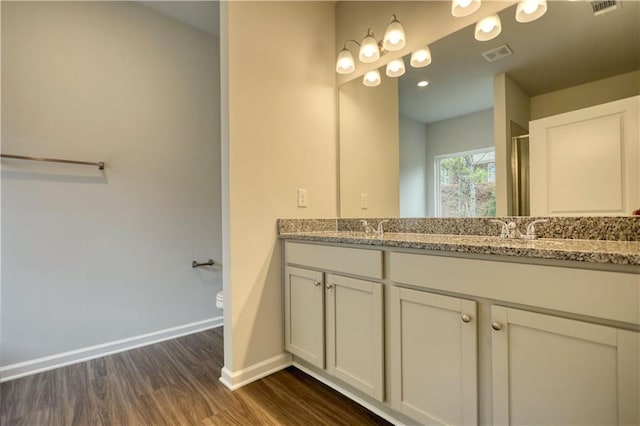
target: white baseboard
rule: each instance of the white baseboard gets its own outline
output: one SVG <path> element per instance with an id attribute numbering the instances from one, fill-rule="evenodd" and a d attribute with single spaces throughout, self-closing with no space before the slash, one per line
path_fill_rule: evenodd
<path id="1" fill-rule="evenodd" d="M 395 425 L 402 425 L 403 423 L 389 414 L 383 411 L 367 401 L 353 393 L 347 390 L 300 364 L 294 361 L 292 365 L 315 379 L 321 382 L 342 394 L 380 417 Z"/>
<path id="2" fill-rule="evenodd" d="M 61 367 L 109 355 L 152 344 L 209 329 L 223 326 L 223 316 L 209 319 L 145 334 L 115 341 L 83 348 L 28 361 L 0 367 L 0 382 L 3 382 Z"/>
<path id="3" fill-rule="evenodd" d="M 233 372 L 225 367 L 222 368 L 220 380 L 224 385 L 232 391 L 283 369 L 292 365 L 292 355 L 288 353 L 283 353 L 238 371 Z"/>

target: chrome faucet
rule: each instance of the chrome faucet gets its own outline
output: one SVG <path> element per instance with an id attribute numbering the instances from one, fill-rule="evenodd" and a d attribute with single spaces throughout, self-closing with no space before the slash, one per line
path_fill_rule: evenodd
<path id="1" fill-rule="evenodd" d="M 535 230 L 535 225 L 539 223 L 544 223 L 549 221 L 546 219 L 539 219 L 535 220 L 527 225 L 526 230 L 526 234 L 522 234 L 517 228 L 517 224 L 513 221 L 506 222 L 501 220 L 495 219 L 491 219 L 491 222 L 501 225 L 501 229 L 500 238 L 511 239 L 538 239 Z"/>
<path id="2" fill-rule="evenodd" d="M 523 235 L 522 238 L 529 239 L 537 239 L 537 236 L 535 230 L 535 225 L 539 223 L 545 223 L 549 221 L 546 219 L 537 219 L 528 224 L 526 228 L 526 235 Z"/>
<path id="3" fill-rule="evenodd" d="M 514 222 L 510 222 L 508 223 L 504 221 L 496 219 L 491 219 L 490 221 L 497 224 L 501 225 L 501 229 L 500 238 L 515 238 L 512 235 L 515 229 L 515 224 Z"/>
<path id="4" fill-rule="evenodd" d="M 384 230 L 383 226 L 385 222 L 386 223 L 390 221 L 388 220 L 382 220 L 378 223 L 377 228 L 377 229 L 370 225 L 367 220 L 361 220 L 364 230 L 365 233 L 373 233 L 377 235 L 382 235 L 384 234 Z"/>
<path id="5" fill-rule="evenodd" d="M 377 230 L 377 234 L 379 235 L 383 235 L 384 233 L 384 231 L 383 224 L 389 222 L 389 220 L 381 220 L 378 224 Z"/>
<path id="6" fill-rule="evenodd" d="M 368 220 L 361 220 L 362 224 L 364 228 L 364 232 L 367 233 L 375 233 L 377 232 L 376 229 L 371 226 L 367 221 Z"/>

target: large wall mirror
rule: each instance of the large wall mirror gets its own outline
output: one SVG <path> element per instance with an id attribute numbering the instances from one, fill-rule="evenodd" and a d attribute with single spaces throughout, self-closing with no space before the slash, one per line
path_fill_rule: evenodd
<path id="1" fill-rule="evenodd" d="M 538 20 L 522 24 L 514 19 L 515 5 L 499 12 L 503 30 L 497 38 L 483 42 L 475 40 L 473 25 L 430 44 L 432 63 L 425 68 L 411 68 L 405 56 L 406 73 L 400 78 L 383 77 L 381 86 L 365 88 L 360 77 L 340 86 L 340 216 L 345 217 L 390 217 L 526 215 L 531 214 L 627 214 L 640 207 L 640 176 L 634 171 L 640 162 L 637 102 L 629 107 L 637 122 L 629 124 L 629 113 L 606 125 L 633 139 L 603 143 L 607 135 L 590 142 L 579 135 L 594 135 L 591 127 L 579 127 L 566 142 L 549 145 L 550 138 L 560 135 L 544 129 L 565 127 L 553 118 L 567 114 L 572 124 L 586 120 L 578 112 L 624 99 L 640 98 L 640 1 L 620 1 L 608 12 L 595 14 L 591 2 L 549 2 L 547 13 Z M 567 197 L 587 197 L 569 206 L 561 205 Z M 533 140 L 534 134 L 553 135 L 546 141 Z M 616 113 L 598 111 L 596 121 Z"/>

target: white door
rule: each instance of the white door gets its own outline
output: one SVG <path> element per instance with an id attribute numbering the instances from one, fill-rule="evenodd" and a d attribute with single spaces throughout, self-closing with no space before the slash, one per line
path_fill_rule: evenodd
<path id="1" fill-rule="evenodd" d="M 514 424 L 545 425 L 599 425 L 640 424 L 639 412 L 640 402 L 638 384 L 640 380 L 639 333 L 515 309 L 492 306 L 492 328 L 493 420 L 496 425 Z"/>
<path id="2" fill-rule="evenodd" d="M 383 332 L 383 284 L 329 274 L 326 279 L 327 345 L 327 372 L 382 402 L 384 397 Z"/>
<path id="3" fill-rule="evenodd" d="M 324 327 L 324 302 L 323 273 L 316 271 L 292 267 L 285 267 L 285 349 L 319 368 L 324 368 L 325 364 Z"/>
<path id="4" fill-rule="evenodd" d="M 391 406 L 423 424 L 477 424 L 477 327 L 476 302 L 397 287 L 392 287 L 390 305 L 391 337 Z"/>
<path id="5" fill-rule="evenodd" d="M 531 215 L 538 216 L 567 215 L 627 215 L 640 207 L 640 107 L 640 96 L 625 99 L 532 121 L 530 125 L 530 197 Z"/>

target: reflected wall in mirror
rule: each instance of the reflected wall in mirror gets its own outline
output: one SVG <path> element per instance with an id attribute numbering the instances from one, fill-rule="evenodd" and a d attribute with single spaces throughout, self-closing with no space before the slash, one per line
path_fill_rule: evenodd
<path id="1" fill-rule="evenodd" d="M 481 42 L 474 39 L 472 25 L 431 44 L 432 64 L 424 68 L 411 68 L 406 57 L 407 73 L 398 79 L 384 78 L 379 87 L 364 87 L 359 78 L 340 86 L 340 216 L 345 217 L 377 217 L 468 216 L 528 214 L 529 200 L 514 198 L 528 191 L 528 174 L 516 171 L 516 179 L 512 174 L 512 162 L 527 166 L 526 137 L 511 138 L 529 134 L 532 123 L 543 124 L 548 117 L 567 115 L 570 124 L 554 121 L 553 127 L 571 127 L 575 132 L 556 132 L 553 139 L 528 140 L 532 148 L 531 215 L 552 215 L 629 214 L 640 207 L 640 161 L 638 128 L 637 97 L 626 112 L 618 112 L 619 121 L 608 125 L 624 130 L 615 135 L 600 135 L 599 140 L 587 141 L 581 135 L 590 128 L 572 128 L 576 111 L 640 95 L 640 2 L 622 0 L 614 10 L 595 16 L 590 2 L 549 2 L 547 14 L 536 21 L 524 24 L 515 22 L 515 5 L 500 12 L 503 33 L 491 41 Z M 591 200 L 578 200 L 576 205 L 551 206 L 548 200 L 558 200 L 572 193 L 582 193 Z M 568 142 L 558 142 L 561 134 L 571 135 Z M 620 194 L 605 201 L 603 195 L 608 192 Z M 520 148 L 512 161 L 512 143 Z M 598 197 L 588 189 L 598 184 Z M 429 81 L 427 87 L 417 87 L 419 81 Z M 592 116 L 598 129 L 599 116 Z M 570 188 L 553 192 L 556 187 Z"/>

